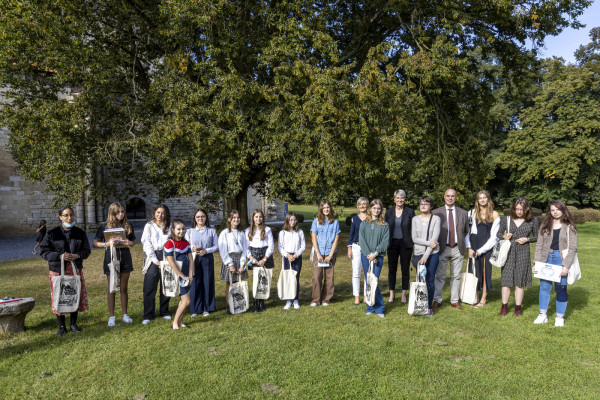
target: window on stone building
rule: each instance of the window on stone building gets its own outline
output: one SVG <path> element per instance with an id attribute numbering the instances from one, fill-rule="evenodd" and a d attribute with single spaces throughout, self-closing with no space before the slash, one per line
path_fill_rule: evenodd
<path id="1" fill-rule="evenodd" d="M 130 198 L 126 203 L 127 218 L 131 220 L 132 219 L 146 219 L 146 203 L 142 199 L 138 197 Z"/>

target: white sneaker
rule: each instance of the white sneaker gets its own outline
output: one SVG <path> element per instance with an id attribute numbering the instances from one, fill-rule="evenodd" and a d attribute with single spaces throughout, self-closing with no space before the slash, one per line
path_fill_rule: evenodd
<path id="1" fill-rule="evenodd" d="M 148 325 L 150 322 L 150 320 L 148 319 L 144 319 L 142 322 L 143 325 Z"/>
<path id="2" fill-rule="evenodd" d="M 385 318 L 385 315 L 383 314 L 376 314 L 381 318 Z"/>
<path id="3" fill-rule="evenodd" d="M 166 320 L 170 320 L 172 319 L 170 315 L 166 315 L 161 317 Z"/>
<path id="4" fill-rule="evenodd" d="M 197 317 L 198 314 L 194 314 L 196 313 L 192 314 L 191 315 L 192 319 L 193 317 Z"/>
<path id="5" fill-rule="evenodd" d="M 322 306 L 328 306 L 331 304 L 327 302 L 324 302 L 323 301 Z"/>
<path id="6" fill-rule="evenodd" d="M 544 324 L 548 322 L 547 314 L 544 313 L 540 313 L 534 322 L 534 324 Z"/>
<path id="7" fill-rule="evenodd" d="M 205 317 L 210 315 L 209 312 L 205 311 L 204 313 L 203 311 L 203 316 Z"/>
<path id="8" fill-rule="evenodd" d="M 374 313 L 372 312 L 366 312 L 366 315 L 371 315 Z"/>
<path id="9" fill-rule="evenodd" d="M 294 301 L 293 305 L 294 309 L 300 309 L 300 305 L 299 305 L 298 301 Z"/>
<path id="10" fill-rule="evenodd" d="M 115 317 L 113 316 L 111 317 L 109 317 L 108 324 L 109 327 L 114 327 L 115 325 Z"/>
<path id="11" fill-rule="evenodd" d="M 291 301 L 287 301 L 283 309 L 285 310 L 289 310 L 291 307 Z"/>
<path id="12" fill-rule="evenodd" d="M 564 327 L 564 317 L 560 316 L 556 316 L 558 317 L 555 317 L 555 327 Z"/>
<path id="13" fill-rule="evenodd" d="M 122 318 L 122 321 L 126 323 L 132 323 L 133 321 L 131 317 L 127 314 L 124 314 Z"/>
<path id="14" fill-rule="evenodd" d="M 316 307 L 319 305 L 315 302 L 313 302 L 309 305 L 312 307 Z"/>

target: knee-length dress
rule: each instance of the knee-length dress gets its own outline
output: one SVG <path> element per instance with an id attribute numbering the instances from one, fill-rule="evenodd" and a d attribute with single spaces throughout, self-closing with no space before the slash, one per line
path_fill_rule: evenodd
<path id="1" fill-rule="evenodd" d="M 511 217 L 510 224 L 510 231 L 513 235 L 511 239 L 511 245 L 506 262 L 501 271 L 501 285 L 504 287 L 512 287 L 517 286 L 522 287 L 527 286 L 531 286 L 532 282 L 531 260 L 530 253 L 530 244 L 537 241 L 539 226 L 538 219 L 534 217 L 529 221 L 524 221 L 518 228 Z M 500 241 L 507 230 L 507 217 L 502 217 L 497 236 Z M 522 245 L 515 242 L 515 239 L 528 237 L 530 243 L 526 243 Z"/>

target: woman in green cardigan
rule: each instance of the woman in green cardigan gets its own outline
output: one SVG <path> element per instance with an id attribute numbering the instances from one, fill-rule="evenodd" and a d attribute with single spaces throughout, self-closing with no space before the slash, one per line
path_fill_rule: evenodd
<path id="1" fill-rule="evenodd" d="M 373 262 L 373 273 L 379 278 L 383 262 L 389 242 L 389 227 L 385 220 L 383 213 L 383 203 L 378 199 L 371 201 L 366 219 L 361 223 L 359 231 L 359 243 L 361 250 L 361 259 L 366 282 L 366 276 L 368 272 L 370 262 Z M 366 314 L 369 315 L 374 313 L 384 319 L 385 304 L 378 284 L 376 289 L 375 298 L 375 303 L 371 306 L 367 305 Z"/>

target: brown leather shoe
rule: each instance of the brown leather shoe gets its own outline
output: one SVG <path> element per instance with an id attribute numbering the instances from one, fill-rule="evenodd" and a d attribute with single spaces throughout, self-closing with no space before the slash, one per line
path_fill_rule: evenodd
<path id="1" fill-rule="evenodd" d="M 436 301 L 435 300 L 432 304 L 432 308 L 436 309 L 441 307 L 441 303 Z"/>
<path id="2" fill-rule="evenodd" d="M 516 316 L 521 316 L 522 314 L 522 307 L 520 305 L 516 305 L 515 307 L 514 314 Z"/>
<path id="3" fill-rule="evenodd" d="M 451 303 L 450 306 L 457 309 L 461 310 L 464 308 L 458 303 Z"/>
<path id="4" fill-rule="evenodd" d="M 508 304 L 502 304 L 500 313 L 498 314 L 501 316 L 506 316 L 508 311 Z"/>

